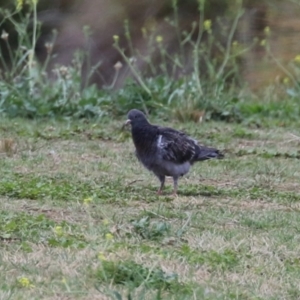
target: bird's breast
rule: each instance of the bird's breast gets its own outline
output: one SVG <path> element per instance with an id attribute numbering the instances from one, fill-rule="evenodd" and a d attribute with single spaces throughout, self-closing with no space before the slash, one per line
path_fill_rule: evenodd
<path id="1" fill-rule="evenodd" d="M 167 176 L 174 176 L 179 177 L 184 175 L 189 172 L 190 167 L 190 163 L 188 162 L 184 162 L 186 163 L 179 164 L 172 162 L 166 161 L 168 162 L 164 161 L 161 164 L 162 169 L 164 172 L 166 177 Z"/>

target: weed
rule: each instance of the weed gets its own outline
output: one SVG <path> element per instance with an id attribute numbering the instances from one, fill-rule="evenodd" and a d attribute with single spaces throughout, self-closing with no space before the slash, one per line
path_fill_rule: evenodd
<path id="1" fill-rule="evenodd" d="M 165 222 L 160 221 L 158 222 L 150 222 L 150 218 L 148 216 L 141 218 L 142 219 L 132 221 L 132 224 L 135 232 L 144 239 L 146 239 L 157 240 L 166 235 L 167 235 L 170 230 L 169 225 Z"/>
<path id="2" fill-rule="evenodd" d="M 96 278 L 101 282 L 112 282 L 118 285 L 124 285 L 131 289 L 136 288 L 142 285 L 148 288 L 153 289 L 157 289 L 161 290 L 166 289 L 180 289 L 180 285 L 178 281 L 178 275 L 173 273 L 169 274 L 165 273 L 159 268 L 152 268 L 150 269 L 142 265 L 136 263 L 132 261 L 107 261 L 103 260 L 99 269 L 95 273 Z"/>

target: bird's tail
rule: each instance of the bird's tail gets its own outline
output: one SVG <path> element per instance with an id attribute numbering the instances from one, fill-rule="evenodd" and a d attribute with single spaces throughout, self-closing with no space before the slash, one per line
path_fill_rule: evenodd
<path id="1" fill-rule="evenodd" d="M 201 146 L 199 148 L 198 154 L 196 157 L 195 161 L 201 161 L 210 159 L 215 158 L 220 159 L 224 158 L 224 154 L 219 150 L 218 149 Z"/>

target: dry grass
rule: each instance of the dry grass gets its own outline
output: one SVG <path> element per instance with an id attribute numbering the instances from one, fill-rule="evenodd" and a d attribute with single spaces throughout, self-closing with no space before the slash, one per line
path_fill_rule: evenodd
<path id="1" fill-rule="evenodd" d="M 12 139 L 18 146 L 12 151 L 4 151 L 0 162 L 2 175 L 0 183 L 1 235 L 0 260 L 0 299 L 104 299 L 127 299 L 128 293 L 135 299 L 296 299 L 300 297 L 298 277 L 300 272 L 299 251 L 299 205 L 300 195 L 298 190 L 299 162 L 297 158 L 285 158 L 275 153 L 291 153 L 298 150 L 299 141 L 287 134 L 294 129 L 258 130 L 246 128 L 247 136 L 230 137 L 230 133 L 236 132 L 239 125 L 220 126 L 215 123 L 204 123 L 195 131 L 192 124 L 186 124 L 186 130 L 205 142 L 225 149 L 228 157 L 221 161 L 212 161 L 197 164 L 186 178 L 179 182 L 179 197 L 171 198 L 171 181 L 167 182 L 166 196 L 157 197 L 155 191 L 159 184 L 156 178 L 141 167 L 132 153 L 133 147 L 127 133 L 116 131 L 117 124 L 105 125 L 111 136 L 110 140 L 97 139 L 97 132 L 105 128 L 101 124 L 94 126 L 90 124 L 81 125 L 83 129 L 79 134 L 66 124 L 39 124 L 39 132 L 48 134 L 37 135 L 35 122 L 18 121 L 26 130 L 20 134 L 18 126 L 11 126 L 10 120 L 1 120 L 1 128 L 10 128 L 3 139 Z M 105 269 L 105 278 L 101 275 L 106 261 L 124 265 L 130 262 L 137 263 L 130 268 L 141 268 L 149 273 L 158 267 L 165 275 L 176 274 L 180 290 L 173 285 L 157 293 L 156 282 L 145 278 L 143 283 L 135 287 L 131 278 L 124 275 L 123 282 L 116 283 L 112 270 Z M 27 278 L 32 286 L 22 286 L 19 278 Z M 242 150 L 255 149 L 255 153 L 238 153 Z M 263 150 L 269 151 L 265 157 Z"/>

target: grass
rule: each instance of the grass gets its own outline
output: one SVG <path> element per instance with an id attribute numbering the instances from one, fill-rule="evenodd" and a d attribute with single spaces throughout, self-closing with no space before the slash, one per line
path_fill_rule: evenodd
<path id="1" fill-rule="evenodd" d="M 295 134 L 298 123 L 287 127 L 277 127 L 271 124 L 263 128 L 253 128 L 248 124 L 200 123 L 167 123 L 188 132 L 204 143 L 218 147 L 226 151 L 226 159 L 196 164 L 188 176 L 179 182 L 179 195 L 176 199 L 171 196 L 172 184 L 169 180 L 165 195 L 158 198 L 155 192 L 159 184 L 157 179 L 140 166 L 133 154 L 133 148 L 129 132 L 121 130 L 121 121 L 72 121 L 0 119 L 1 136 L 0 159 L 1 174 L 0 183 L 0 299 L 232 299 L 295 299 L 300 297 L 298 280 L 300 273 L 299 250 L 299 155 L 299 139 Z"/>

